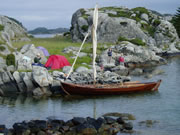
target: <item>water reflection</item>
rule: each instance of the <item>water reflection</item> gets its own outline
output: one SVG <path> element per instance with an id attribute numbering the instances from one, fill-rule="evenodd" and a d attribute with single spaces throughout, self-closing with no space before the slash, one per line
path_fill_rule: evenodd
<path id="1" fill-rule="evenodd" d="M 159 79 L 163 80 L 158 92 L 150 92 L 118 95 L 114 96 L 96 96 L 92 97 L 72 96 L 61 97 L 45 98 L 37 99 L 30 97 L 21 96 L 15 97 L 6 97 L 0 98 L 0 111 L 1 109 L 0 118 L 0 124 L 6 124 L 6 126 L 11 127 L 14 122 L 20 122 L 24 120 L 39 119 L 56 118 L 65 120 L 69 120 L 73 117 L 89 117 L 99 117 L 107 113 L 115 112 L 122 113 L 129 113 L 134 115 L 138 121 L 148 120 L 157 120 L 160 122 L 157 127 L 153 127 L 153 131 L 157 131 L 158 135 L 163 135 L 175 134 L 179 134 L 180 128 L 180 93 L 179 89 L 180 85 L 179 81 L 180 79 L 180 61 L 178 59 L 168 63 L 170 64 L 160 66 L 159 68 L 164 70 L 165 74 L 159 75 L 147 80 L 147 81 L 156 81 Z M 146 81 L 144 78 L 138 78 L 138 80 Z M 144 132 L 145 131 L 143 126 L 142 128 L 138 127 Z M 145 130 L 151 132 L 151 129 Z M 163 131 L 159 130 L 163 129 Z"/>

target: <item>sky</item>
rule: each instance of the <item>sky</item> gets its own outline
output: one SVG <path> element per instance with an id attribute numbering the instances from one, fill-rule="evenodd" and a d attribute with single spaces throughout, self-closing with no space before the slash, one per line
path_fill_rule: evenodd
<path id="1" fill-rule="evenodd" d="M 180 0 L 0 0 L 1 1 L 0 8 L 0 15 L 3 15 L 11 17 L 16 19 L 22 23 L 29 31 L 38 27 L 45 27 L 50 29 L 62 27 L 63 28 L 70 28 L 71 24 L 71 19 L 74 12 L 81 8 L 93 8 L 97 2 L 99 7 L 116 6 L 124 6 L 128 8 L 141 7 L 143 7 L 157 11 L 163 14 L 166 13 L 175 14 L 178 7 L 180 7 Z"/>

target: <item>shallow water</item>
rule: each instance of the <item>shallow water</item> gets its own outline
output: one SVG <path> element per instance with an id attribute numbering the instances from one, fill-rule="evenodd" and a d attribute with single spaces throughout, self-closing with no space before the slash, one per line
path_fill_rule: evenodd
<path id="1" fill-rule="evenodd" d="M 11 127 L 13 123 L 18 122 L 22 122 L 23 120 L 42 119 L 46 119 L 50 117 L 67 120 L 77 116 L 82 117 L 99 117 L 106 113 L 110 112 L 129 113 L 135 115 L 136 119 L 134 122 L 135 124 L 135 130 L 140 131 L 144 135 L 168 135 L 172 134 L 175 135 L 179 135 L 180 131 L 180 68 L 180 59 L 174 59 L 173 61 L 169 62 L 169 64 L 158 67 L 159 69 L 163 69 L 165 72 L 164 74 L 156 76 L 151 79 L 137 78 L 132 78 L 135 80 L 151 81 L 155 81 L 159 79 L 163 79 L 158 92 L 152 92 L 136 94 L 131 94 L 115 96 L 110 96 L 88 97 L 68 97 L 64 98 L 60 97 L 52 98 L 45 98 L 40 100 L 28 97 L 21 96 L 8 98 L 0 98 L 0 124 L 6 124 L 7 127 Z M 137 122 L 146 120 L 156 120 L 159 121 L 150 127 L 142 126 L 138 126 Z"/>

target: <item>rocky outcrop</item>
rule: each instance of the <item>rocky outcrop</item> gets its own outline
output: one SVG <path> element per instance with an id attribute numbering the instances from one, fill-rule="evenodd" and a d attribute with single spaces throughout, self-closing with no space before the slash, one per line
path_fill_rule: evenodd
<path id="1" fill-rule="evenodd" d="M 104 116 L 105 117 L 100 117 L 96 119 L 89 117 L 85 118 L 81 117 L 75 117 L 67 121 L 57 119 L 41 120 L 36 120 L 26 121 L 15 123 L 13 124 L 12 129 L 7 129 L 5 125 L 0 125 L 0 133 L 7 134 L 36 134 L 40 135 L 53 134 L 62 135 L 60 134 L 71 135 L 113 135 L 121 133 L 126 133 L 130 134 L 135 133 L 133 125 L 130 118 L 129 120 L 126 115 L 120 115 L 122 116 L 116 118 Z"/>
<path id="2" fill-rule="evenodd" d="M 71 68 L 69 66 L 62 68 L 64 69 L 63 71 L 65 72 L 53 71 L 52 73 L 48 73 L 47 69 L 43 67 L 37 66 L 33 66 L 32 71 L 33 72 L 20 72 L 16 71 L 12 73 L 8 71 L 4 71 L 0 72 L 0 94 L 2 95 L 6 95 L 10 93 L 18 94 L 19 93 L 24 93 L 35 96 L 50 96 L 53 94 L 58 94 L 62 93 L 60 81 L 64 81 L 65 78 L 67 74 L 66 68 L 67 69 Z M 77 84 L 77 83 L 82 84 L 92 84 L 93 82 L 92 69 L 89 69 L 84 67 L 80 67 L 76 70 L 77 71 L 72 73 L 66 81 Z M 97 82 L 102 84 L 105 83 L 111 84 L 113 83 L 117 83 L 125 81 L 130 81 L 132 77 L 124 76 L 120 75 L 120 74 L 109 71 L 104 71 L 98 70 L 101 68 L 97 66 L 98 75 L 97 80 Z"/>
<path id="3" fill-rule="evenodd" d="M 7 55 L 12 53 L 11 51 L 15 50 L 16 48 L 12 46 L 12 41 L 27 41 L 31 40 L 27 37 L 27 33 L 25 28 L 16 20 L 12 18 L 5 16 L 0 15 L 0 55 L 7 56 Z M 6 67 L 6 63 L 4 66 Z"/>
<path id="4" fill-rule="evenodd" d="M 24 45 L 21 49 L 19 53 L 18 51 L 12 53 L 15 55 L 16 65 L 16 69 L 19 70 L 32 70 L 32 63 L 34 63 L 34 59 L 38 53 L 39 55 L 40 53 L 41 59 L 41 63 L 45 63 L 47 60 L 47 59 L 43 52 L 41 51 L 43 50 L 38 49 L 33 45 L 35 44 L 26 44 L 28 45 Z"/>
<path id="5" fill-rule="evenodd" d="M 28 40 L 29 42 L 29 39 L 27 37 L 27 33 L 25 28 L 16 20 L 12 18 L 8 18 L 10 17 L 0 15 L 0 24 L 3 28 L 1 29 L 1 33 L 0 40 L 3 41 L 12 47 L 11 44 L 12 39 L 14 41 L 22 40 L 23 39 L 24 41 Z"/>
<path id="6" fill-rule="evenodd" d="M 99 15 L 97 32 L 98 42 L 111 42 L 115 43 L 119 41 L 138 39 L 145 43 L 148 46 L 155 46 L 164 49 L 173 42 L 177 42 L 179 39 L 175 29 L 173 25 L 163 17 L 156 14 L 150 10 L 141 7 L 137 8 L 131 9 L 120 7 L 105 7 L 99 9 Z M 91 30 L 92 21 L 93 9 L 78 9 L 73 15 L 71 22 L 71 34 L 73 41 L 82 41 L 86 33 L 90 30 Z M 90 42 L 91 38 L 91 37 L 87 38 Z"/>

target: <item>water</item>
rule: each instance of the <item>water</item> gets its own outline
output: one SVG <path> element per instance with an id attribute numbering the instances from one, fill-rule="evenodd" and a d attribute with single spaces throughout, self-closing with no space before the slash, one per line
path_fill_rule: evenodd
<path id="1" fill-rule="evenodd" d="M 45 98 L 40 100 L 28 97 L 18 96 L 20 97 L 4 98 L 0 98 L 0 124 L 6 124 L 7 127 L 11 127 L 13 123 L 18 122 L 22 122 L 23 120 L 42 119 L 46 119 L 49 117 L 54 117 L 59 119 L 68 120 L 74 117 L 99 117 L 106 113 L 110 112 L 129 113 L 135 115 L 136 119 L 134 122 L 135 124 L 135 130 L 140 131 L 144 135 L 169 135 L 171 134 L 176 135 L 180 135 L 180 80 L 180 59 L 175 59 L 168 64 L 158 67 L 159 68 L 164 70 L 166 72 L 164 74 L 156 76 L 151 79 L 138 78 L 138 80 L 149 81 L 155 81 L 159 79 L 163 79 L 158 92 L 154 92 L 137 94 L 131 94 L 115 96 L 110 96 L 90 97 L 86 98 L 82 97 L 78 98 L 76 97 L 64 98 L 60 97 L 54 98 Z M 145 120 L 156 120 L 159 122 L 155 124 L 150 128 L 143 126 L 138 126 L 137 122 Z"/>
<path id="2" fill-rule="evenodd" d="M 52 38 L 57 34 L 36 34 L 32 36 L 36 37 L 34 38 Z"/>

